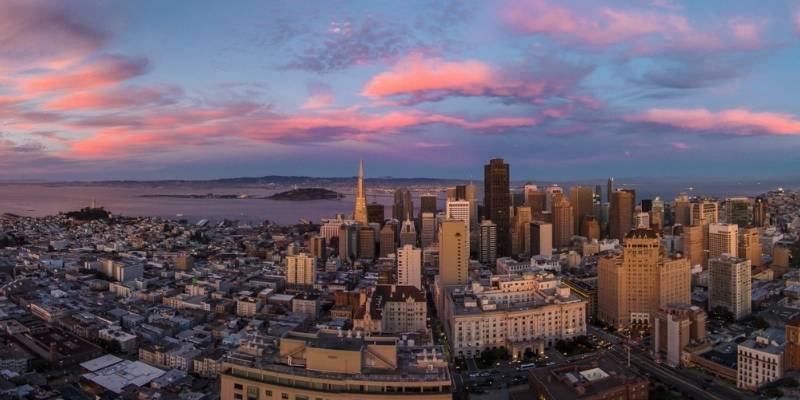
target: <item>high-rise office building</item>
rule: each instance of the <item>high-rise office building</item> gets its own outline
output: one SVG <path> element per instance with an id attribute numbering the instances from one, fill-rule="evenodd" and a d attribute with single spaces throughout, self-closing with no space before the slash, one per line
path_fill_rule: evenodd
<path id="1" fill-rule="evenodd" d="M 463 221 L 446 219 L 442 222 L 439 232 L 439 273 L 440 277 L 439 281 L 442 286 L 459 285 L 465 285 L 468 280 L 469 255 L 467 252 L 467 244 L 469 240 L 466 227 Z"/>
<path id="2" fill-rule="evenodd" d="M 726 220 L 727 223 L 738 225 L 741 228 L 751 225 L 753 214 L 752 206 L 749 198 L 744 197 L 726 198 L 724 205 Z"/>
<path id="3" fill-rule="evenodd" d="M 543 212 L 547 211 L 547 193 L 540 191 L 535 191 L 527 193 L 526 204 L 528 206 L 531 208 L 531 212 L 534 217 L 541 215 Z"/>
<path id="4" fill-rule="evenodd" d="M 708 224 L 708 254 L 709 258 L 714 258 L 726 254 L 735 257 L 738 255 L 738 226 L 734 224 L 714 223 Z"/>
<path id="5" fill-rule="evenodd" d="M 367 205 L 367 213 L 368 223 L 376 223 L 382 226 L 385 221 L 385 214 L 384 205 L 374 202 Z"/>
<path id="6" fill-rule="evenodd" d="M 438 198 L 436 194 L 427 194 L 420 196 L 420 209 L 419 214 L 421 218 L 423 213 L 431 213 L 435 215 L 437 212 L 437 204 Z"/>
<path id="7" fill-rule="evenodd" d="M 354 214 L 354 220 L 362 225 L 366 225 L 370 222 L 368 221 L 366 191 L 364 180 L 364 165 L 363 160 L 360 161 L 358 175 L 357 179 Z"/>
<path id="8" fill-rule="evenodd" d="M 607 196 L 607 202 L 611 204 L 611 198 L 612 194 L 615 190 L 614 179 L 613 177 L 609 177 L 607 181 L 607 186 L 606 190 Z"/>
<path id="9" fill-rule="evenodd" d="M 478 203 L 476 195 L 476 188 L 474 183 L 470 182 L 465 188 L 466 200 L 470 202 L 470 221 L 471 229 L 475 228 L 479 222 L 478 213 Z"/>
<path id="10" fill-rule="evenodd" d="M 396 189 L 394 193 L 394 200 L 392 212 L 393 218 L 399 221 L 404 221 L 413 217 L 413 203 L 410 191 L 406 189 Z"/>
<path id="11" fill-rule="evenodd" d="M 309 246 L 311 255 L 316 258 L 324 262 L 327 260 L 327 252 L 326 241 L 324 237 L 318 235 L 314 235 L 309 238 Z"/>
<path id="12" fill-rule="evenodd" d="M 648 213 L 652 210 L 653 200 L 651 199 L 642 199 L 640 203 L 641 211 L 642 212 Z"/>
<path id="13" fill-rule="evenodd" d="M 555 200 L 553 207 L 553 245 L 557 248 L 562 248 L 570 245 L 574 233 L 573 212 L 573 207 L 565 197 L 561 196 Z"/>
<path id="14" fill-rule="evenodd" d="M 763 227 L 769 224 L 769 221 L 767 211 L 767 203 L 765 199 L 761 197 L 757 197 L 754 201 L 753 208 L 753 222 L 756 227 Z"/>
<path id="15" fill-rule="evenodd" d="M 599 220 L 593 215 L 588 215 L 583 218 L 581 231 L 585 237 L 589 240 L 600 240 L 600 227 Z"/>
<path id="16" fill-rule="evenodd" d="M 421 231 L 420 234 L 420 242 L 422 249 L 426 248 L 432 245 L 436 240 L 436 231 L 437 227 L 436 224 L 437 222 L 435 213 L 426 212 L 421 215 L 420 220 Z"/>
<path id="17" fill-rule="evenodd" d="M 375 258 L 376 250 L 376 232 L 374 228 L 369 226 L 360 226 L 358 232 L 358 258 L 364 260 L 372 260 Z"/>
<path id="18" fill-rule="evenodd" d="M 409 219 L 407 219 L 402 223 L 399 235 L 399 246 L 409 245 L 416 246 L 417 244 L 417 234 L 414 222 Z"/>
<path id="19" fill-rule="evenodd" d="M 688 195 L 685 193 L 680 193 L 675 199 L 673 204 L 674 220 L 674 224 L 677 225 L 690 226 L 691 222 L 690 203 Z"/>
<path id="20" fill-rule="evenodd" d="M 698 265 L 707 266 L 707 255 L 705 251 L 705 246 L 703 230 L 703 226 L 692 226 L 686 225 L 681 227 L 681 236 L 683 252 L 684 256 L 689 260 L 692 266 Z"/>
<path id="21" fill-rule="evenodd" d="M 595 185 L 594 189 L 593 200 L 594 203 L 601 203 L 603 202 L 602 195 L 602 185 L 597 184 L 599 185 Z"/>
<path id="22" fill-rule="evenodd" d="M 511 227 L 512 255 L 516 256 L 521 255 L 528 256 L 530 255 L 528 230 L 528 226 L 532 220 L 532 216 L 530 207 L 522 206 L 518 206 L 515 210 Z"/>
<path id="23" fill-rule="evenodd" d="M 497 230 L 497 226 L 490 220 L 485 220 L 481 222 L 479 230 L 479 260 L 481 264 L 493 266 L 495 264 L 497 256 L 496 240 Z"/>
<path id="24" fill-rule="evenodd" d="M 397 284 L 403 286 L 414 286 L 422 291 L 422 250 L 409 245 L 406 245 L 397 249 Z"/>
<path id="25" fill-rule="evenodd" d="M 621 189 L 611 193 L 611 197 L 609 212 L 609 237 L 623 241 L 629 231 L 634 228 L 633 219 L 633 215 L 635 207 L 635 191 L 628 189 Z"/>
<path id="26" fill-rule="evenodd" d="M 690 203 L 690 225 L 706 225 L 719 222 L 719 209 L 717 201 L 707 200 L 699 200 Z"/>
<path id="27" fill-rule="evenodd" d="M 749 227 L 740 229 L 738 244 L 738 257 L 749 260 L 752 266 L 762 266 L 762 249 L 760 240 L 760 236 L 758 228 L 752 227 Z"/>
<path id="28" fill-rule="evenodd" d="M 450 201 L 447 201 L 446 206 L 445 218 L 450 219 L 463 220 L 469 235 L 471 223 L 470 217 L 471 215 L 471 203 L 467 200 L 454 200 Z M 468 239 L 467 246 L 467 252 L 470 253 L 470 244 Z"/>
<path id="29" fill-rule="evenodd" d="M 573 220 L 574 226 L 573 230 L 577 235 L 586 236 L 586 232 L 582 231 L 582 224 L 583 218 L 589 215 L 593 215 L 594 195 L 594 190 L 588 186 L 572 186 L 570 189 L 570 198 L 569 200 L 573 210 Z"/>
<path id="30" fill-rule="evenodd" d="M 352 262 L 358 258 L 358 250 L 359 232 L 357 224 L 349 223 L 343 223 L 340 227 L 338 238 L 339 250 L 339 259 L 345 262 Z"/>
<path id="31" fill-rule="evenodd" d="M 395 253 L 397 245 L 396 234 L 397 227 L 394 220 L 392 220 L 384 225 L 380 232 L 380 236 L 379 253 L 380 257 L 386 257 L 390 254 Z"/>
<path id="32" fill-rule="evenodd" d="M 545 190 L 545 196 L 546 194 L 545 201 L 546 201 L 545 206 L 547 211 L 552 211 L 553 206 L 558 199 L 559 198 L 564 196 L 564 192 L 562 187 L 561 187 L 556 184 L 552 184 L 554 185 L 548 186 Z"/>
<path id="33" fill-rule="evenodd" d="M 307 254 L 302 253 L 297 255 L 287 257 L 286 276 L 286 284 L 293 286 L 313 286 L 316 281 L 316 259 L 307 255 Z"/>
<path id="34" fill-rule="evenodd" d="M 553 235 L 553 227 L 551 223 L 540 221 L 534 221 L 529 224 L 530 252 L 532 256 L 540 255 L 549 257 L 552 256 L 552 251 L 553 247 L 552 243 Z"/>
<path id="35" fill-rule="evenodd" d="M 510 169 L 508 164 L 499 158 L 490 160 L 489 164 L 485 165 L 484 172 L 484 206 L 486 219 L 489 219 L 497 225 L 497 250 L 498 256 L 508 256 L 511 249 L 509 235 L 509 230 L 510 220 L 509 215 L 511 203 L 511 198 L 509 185 L 510 177 Z"/>
<path id="36" fill-rule="evenodd" d="M 639 228 L 650 228 L 650 214 L 645 212 L 635 212 L 634 215 L 634 227 Z"/>
<path id="37" fill-rule="evenodd" d="M 751 310 L 751 266 L 749 261 L 733 256 L 724 255 L 716 258 L 711 258 L 709 262 L 709 278 L 708 305 L 710 312 L 718 307 L 722 307 L 733 314 L 734 318 L 738 320 L 750 314 Z"/>
<path id="38" fill-rule="evenodd" d="M 599 259 L 598 266 L 598 319 L 619 328 L 647 325 L 659 309 L 667 305 L 690 304 L 691 298 L 691 268 L 686 258 L 667 258 L 662 254 L 660 237 L 652 229 L 634 229 L 627 234 L 623 243 L 623 251 L 621 255 L 608 255 Z"/>

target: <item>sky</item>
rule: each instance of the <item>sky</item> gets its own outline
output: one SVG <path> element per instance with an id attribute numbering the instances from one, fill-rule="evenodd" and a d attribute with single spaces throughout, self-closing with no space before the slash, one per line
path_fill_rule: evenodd
<path id="1" fill-rule="evenodd" d="M 482 178 L 482 167 L 489 158 L 502 157 L 511 164 L 512 179 L 587 179 L 607 176 L 761 178 L 800 176 L 800 5 L 799 1 L 543 0 L 453 1 L 173 1 L 143 0 L 134 2 L 2 0 L 0 4 L 0 179 L 196 179 L 269 175 L 354 176 L 359 158 L 365 160 L 368 176 Z"/>

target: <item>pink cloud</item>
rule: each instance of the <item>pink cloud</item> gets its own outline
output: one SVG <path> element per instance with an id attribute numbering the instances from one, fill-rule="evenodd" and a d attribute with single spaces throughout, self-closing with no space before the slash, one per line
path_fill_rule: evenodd
<path id="1" fill-rule="evenodd" d="M 39 75 L 35 75 L 22 81 L 21 88 L 27 92 L 40 92 L 70 90 L 83 90 L 115 84 L 145 73 L 148 65 L 148 60 L 143 58 L 133 59 L 121 56 L 105 56 L 76 67 Z"/>
<path id="2" fill-rule="evenodd" d="M 690 146 L 687 143 L 683 142 L 672 142 L 671 145 L 674 148 L 672 149 L 681 150 L 685 150 L 689 149 Z"/>
<path id="3" fill-rule="evenodd" d="M 415 145 L 416 148 L 427 149 L 447 148 L 452 146 L 452 143 L 442 143 L 422 142 L 416 142 Z"/>
<path id="4" fill-rule="evenodd" d="M 634 55 L 644 55 L 671 50 L 713 51 L 734 50 L 756 50 L 765 46 L 762 39 L 763 22 L 750 20 L 744 17 L 730 18 L 728 25 L 698 28 L 677 11 L 663 8 L 628 10 L 606 7 L 599 8 L 583 7 L 579 10 L 542 0 L 511 0 L 500 10 L 500 17 L 515 31 L 525 35 L 540 34 L 547 35 L 565 44 L 599 47 L 622 45 L 630 46 Z"/>
<path id="5" fill-rule="evenodd" d="M 800 120 L 790 114 L 767 112 L 755 112 L 741 108 L 713 112 L 706 109 L 651 109 L 641 114 L 625 118 L 630 121 L 646 122 L 672 126 L 683 129 L 699 131 L 712 131 L 740 135 L 766 134 L 773 135 L 795 135 L 800 134 Z"/>
<path id="6" fill-rule="evenodd" d="M 368 141 L 426 125 L 443 124 L 478 132 L 497 133 L 520 127 L 535 125 L 539 120 L 522 117 L 502 117 L 476 120 L 412 110 L 398 111 L 381 114 L 364 112 L 352 109 L 335 109 L 310 114 L 280 115 L 264 110 L 226 115 L 217 115 L 212 112 L 186 112 L 180 115 L 159 115 L 143 116 L 144 124 L 133 126 L 112 126 L 98 130 L 97 134 L 74 142 L 67 153 L 68 157 L 89 157 L 106 158 L 146 151 L 157 151 L 182 146 L 206 145 L 223 141 L 247 140 L 284 143 L 325 142 L 345 140 Z M 186 114 L 197 115 L 193 123 L 185 122 Z"/>
<path id="7" fill-rule="evenodd" d="M 328 85 L 318 83 L 316 84 L 310 84 L 308 89 L 309 91 L 309 98 L 300 108 L 309 110 L 330 107 L 334 101 L 334 96 L 332 91 Z"/>
<path id="8" fill-rule="evenodd" d="M 550 71 L 532 71 L 534 66 L 527 66 L 515 69 L 498 69 L 484 62 L 476 60 L 448 61 L 438 58 L 427 58 L 415 52 L 397 64 L 390 70 L 377 75 L 368 81 L 361 93 L 368 97 L 399 99 L 399 103 L 408 105 L 428 101 L 437 101 L 449 96 L 457 96 L 472 97 L 476 96 L 497 97 L 512 101 L 522 101 L 535 102 L 547 97 L 558 95 L 574 85 L 589 71 L 566 65 L 545 65 Z M 535 72 L 541 72 L 534 77 Z"/>
<path id="9" fill-rule="evenodd" d="M 68 5 L 58 2 L 39 0 L 4 0 L 0 4 L 0 71 L 14 71 L 33 67 L 62 68 L 77 62 L 98 49 L 107 41 L 109 34 L 103 29 L 98 27 L 95 22 L 104 20 L 95 11 L 78 3 Z"/>
<path id="10" fill-rule="evenodd" d="M 130 87 L 128 88 L 116 88 L 111 90 L 82 92 L 71 93 L 48 102 L 44 105 L 44 109 L 57 110 L 107 109 L 126 108 L 155 104 L 160 105 L 174 103 L 183 92 L 179 88 L 171 87 Z"/>

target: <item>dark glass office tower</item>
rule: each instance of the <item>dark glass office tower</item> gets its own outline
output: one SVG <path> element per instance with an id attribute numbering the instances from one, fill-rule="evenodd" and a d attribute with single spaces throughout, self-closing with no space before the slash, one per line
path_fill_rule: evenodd
<path id="1" fill-rule="evenodd" d="M 490 160 L 489 164 L 485 165 L 484 178 L 485 191 L 484 192 L 484 209 L 485 217 L 497 225 L 497 255 L 501 257 L 510 255 L 509 224 L 509 214 L 511 203 L 511 197 L 509 185 L 510 177 L 510 169 L 509 164 L 505 163 L 503 159 L 498 158 Z"/>

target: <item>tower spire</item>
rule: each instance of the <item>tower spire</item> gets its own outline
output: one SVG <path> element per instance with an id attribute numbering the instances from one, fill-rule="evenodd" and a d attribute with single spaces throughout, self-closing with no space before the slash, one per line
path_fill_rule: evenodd
<path id="1" fill-rule="evenodd" d="M 368 224 L 368 220 L 366 206 L 366 194 L 364 180 L 364 165 L 363 160 L 360 160 L 358 173 L 355 204 L 354 218 L 359 224 L 366 225 Z"/>

